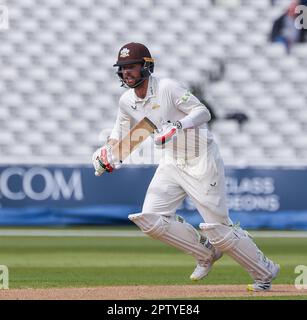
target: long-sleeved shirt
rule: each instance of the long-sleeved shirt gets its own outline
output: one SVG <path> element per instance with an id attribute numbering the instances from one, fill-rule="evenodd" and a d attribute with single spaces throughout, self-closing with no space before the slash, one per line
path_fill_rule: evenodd
<path id="1" fill-rule="evenodd" d="M 160 130 L 166 121 L 175 122 L 178 120 L 182 122 L 185 130 L 178 130 L 176 142 L 165 144 L 165 154 L 168 159 L 181 160 L 192 160 L 199 157 L 200 153 L 206 153 L 208 145 L 213 139 L 212 135 L 208 129 L 207 124 L 211 117 L 207 108 L 193 95 L 183 86 L 176 81 L 171 79 L 160 79 L 150 75 L 146 97 L 143 99 L 136 96 L 134 89 L 127 90 L 121 97 L 119 101 L 119 108 L 115 125 L 109 138 L 118 140 L 123 136 L 128 133 L 131 127 L 145 117 L 149 118 Z"/>

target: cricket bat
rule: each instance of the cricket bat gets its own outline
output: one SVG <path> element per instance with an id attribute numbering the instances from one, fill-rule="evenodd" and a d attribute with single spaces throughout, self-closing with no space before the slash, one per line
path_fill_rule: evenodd
<path id="1" fill-rule="evenodd" d="M 123 162 L 134 150 L 154 132 L 158 128 L 146 117 L 145 117 L 133 127 L 127 135 L 120 141 L 115 144 L 112 148 L 112 152 L 114 159 L 118 162 Z M 98 176 L 100 175 L 105 172 L 100 173 L 96 171 L 94 175 Z"/>

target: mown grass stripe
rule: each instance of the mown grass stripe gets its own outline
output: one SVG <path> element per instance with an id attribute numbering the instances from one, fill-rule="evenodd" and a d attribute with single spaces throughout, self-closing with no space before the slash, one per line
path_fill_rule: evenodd
<path id="1" fill-rule="evenodd" d="M 141 237 L 145 236 L 141 231 L 135 230 L 122 230 L 118 229 L 108 230 L 97 230 L 84 229 L 80 230 L 64 229 L 17 229 L 8 228 L 10 229 L 0 229 L 0 236 L 15 236 L 48 237 Z M 256 238 L 307 238 L 307 231 L 250 231 L 249 233 Z"/>

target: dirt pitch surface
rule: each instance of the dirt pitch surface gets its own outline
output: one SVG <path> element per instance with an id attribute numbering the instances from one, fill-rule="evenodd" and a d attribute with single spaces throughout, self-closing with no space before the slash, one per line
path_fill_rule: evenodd
<path id="1" fill-rule="evenodd" d="M 287 296 L 294 296 L 307 295 L 307 290 L 298 290 L 292 285 L 274 285 L 271 291 L 267 292 L 248 292 L 245 285 L 186 285 L 182 286 L 171 285 L 167 286 L 112 286 L 85 288 L 61 288 L 39 289 L 16 289 L 0 290 L 0 300 L 89 300 L 123 300 L 152 299 L 201 298 L 205 299 L 211 297 L 223 298 L 224 297 L 252 297 Z"/>

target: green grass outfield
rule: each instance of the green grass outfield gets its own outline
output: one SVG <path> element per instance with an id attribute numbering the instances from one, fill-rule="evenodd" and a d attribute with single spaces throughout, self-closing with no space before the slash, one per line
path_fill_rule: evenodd
<path id="1" fill-rule="evenodd" d="M 16 236 L 0 235 L 0 264 L 9 267 L 9 282 L 10 288 L 39 288 L 62 287 L 88 287 L 108 285 L 176 285 L 191 284 L 189 277 L 195 266 L 194 259 L 158 241 L 137 234 L 136 229 L 132 229 L 132 236 L 69 236 L 43 236 L 39 234 L 35 236 Z M 295 279 L 298 275 L 293 271 L 297 265 L 307 265 L 307 238 L 259 238 L 255 237 L 255 241 L 265 254 L 281 265 L 281 271 L 279 276 L 273 283 L 280 284 L 294 284 Z M 196 284 L 246 284 L 251 282 L 249 275 L 229 257 L 225 256 L 217 262 L 207 278 Z M 64 233 L 66 229 L 61 229 Z"/>

